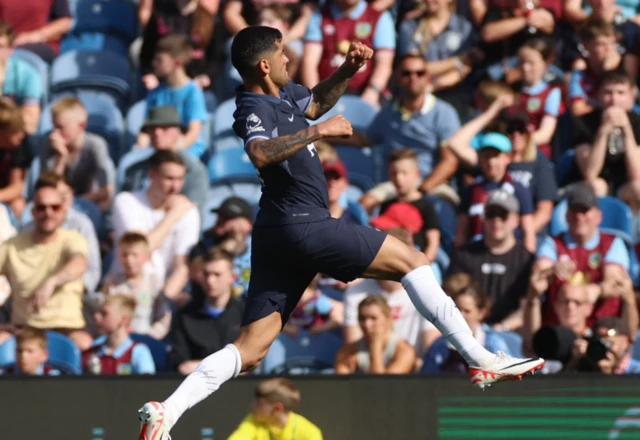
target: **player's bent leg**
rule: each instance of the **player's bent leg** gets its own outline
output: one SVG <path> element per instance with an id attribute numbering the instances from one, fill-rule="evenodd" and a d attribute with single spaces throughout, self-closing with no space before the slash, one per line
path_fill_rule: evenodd
<path id="1" fill-rule="evenodd" d="M 276 311 L 267 316 L 252 322 L 242 327 L 239 336 L 233 344 L 229 344 L 221 350 L 203 359 L 194 372 L 187 376 L 175 392 L 165 402 L 150 402 L 144 405 L 139 411 L 141 424 L 139 440 L 164 440 L 169 439 L 169 431 L 182 415 L 186 411 L 217 391 L 222 384 L 235 377 L 242 372 L 256 368 L 267 353 L 271 345 L 281 330 L 282 321 L 281 314 Z"/>
<path id="2" fill-rule="evenodd" d="M 540 359 L 515 359 L 501 352 L 495 355 L 488 351 L 475 339 L 471 330 L 453 301 L 442 289 L 437 281 L 426 257 L 421 253 L 407 246 L 394 237 L 387 236 L 372 263 L 364 272 L 363 276 L 372 278 L 396 280 L 401 281 L 418 311 L 436 326 L 446 339 L 450 342 L 469 364 L 472 383 L 482 388 L 495 382 L 522 377 L 525 373 L 530 373 L 542 367 L 544 361 Z"/>

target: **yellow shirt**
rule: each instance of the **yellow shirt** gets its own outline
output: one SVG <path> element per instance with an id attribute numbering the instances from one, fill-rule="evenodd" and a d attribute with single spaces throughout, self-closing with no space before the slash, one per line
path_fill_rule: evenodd
<path id="1" fill-rule="evenodd" d="M 252 414 L 248 415 L 231 435 L 227 440 L 322 440 L 323 438 L 320 429 L 303 416 L 291 412 L 287 423 L 283 429 L 256 423 Z"/>
<path id="2" fill-rule="evenodd" d="M 60 271 L 72 255 L 79 254 L 88 256 L 88 245 L 86 239 L 76 231 L 59 229 L 52 242 L 39 244 L 33 242 L 32 233 L 23 233 L 15 236 L 0 245 L 0 273 L 6 276 L 12 288 L 12 323 L 18 325 L 27 325 L 38 328 L 66 328 L 75 329 L 84 327 L 85 323 L 82 313 L 82 298 L 84 287 L 82 277 L 58 287 L 45 307 L 36 314 L 29 314 L 27 310 L 28 301 L 37 287 L 50 276 Z"/>

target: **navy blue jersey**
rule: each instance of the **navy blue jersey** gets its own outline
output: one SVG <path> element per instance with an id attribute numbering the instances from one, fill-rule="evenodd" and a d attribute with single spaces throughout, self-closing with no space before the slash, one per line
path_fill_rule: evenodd
<path id="1" fill-rule="evenodd" d="M 266 166 L 258 170 L 262 181 L 262 195 L 255 225 L 277 225 L 318 221 L 329 217 L 327 186 L 321 164 L 313 143 L 309 145 L 281 163 Z M 312 93 L 310 89 L 291 82 L 280 91 L 280 98 L 247 92 L 240 88 L 237 95 L 233 129 L 237 135 L 243 139 L 246 146 L 249 141 L 260 138 L 267 139 L 293 134 L 309 126 L 304 113 L 310 104 Z"/>

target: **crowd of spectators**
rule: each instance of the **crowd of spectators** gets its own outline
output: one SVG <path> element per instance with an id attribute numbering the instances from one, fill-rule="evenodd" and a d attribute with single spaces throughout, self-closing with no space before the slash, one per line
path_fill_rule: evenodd
<path id="1" fill-rule="evenodd" d="M 243 148 L 213 135 L 231 131 L 211 108 L 231 102 L 240 78 L 227 59 L 230 40 L 245 26 L 261 24 L 282 30 L 291 79 L 311 88 L 339 67 L 352 40 L 360 40 L 375 50 L 374 58 L 353 77 L 346 92 L 376 115 L 349 138 L 315 143 L 326 176 L 330 215 L 382 230 L 423 252 L 478 339 L 490 350 L 548 358 L 544 372 L 597 371 L 608 375 L 640 372 L 640 353 L 633 353 L 639 322 L 636 291 L 640 286 L 640 110 L 638 92 L 640 45 L 640 2 L 605 0 L 417 0 L 413 1 L 367 0 L 188 0 L 0 0 L 0 367 L 3 374 L 68 375 L 51 342 L 65 341 L 77 350 L 78 372 L 101 374 L 191 373 L 202 359 L 236 339 L 251 271 L 251 232 L 258 204 L 258 176 L 220 182 L 213 181 L 211 161 L 227 150 Z M 400 282 L 358 280 L 345 284 L 318 274 L 302 298 L 259 372 L 333 371 L 337 374 L 431 374 L 466 371 L 463 359 L 413 306 Z M 83 3 L 97 15 L 116 2 L 133 10 L 136 40 L 124 43 L 134 96 L 143 102 L 144 116 L 135 133 L 116 133 L 126 146 L 117 145 L 94 124 L 87 99 L 108 99 L 81 86 L 58 94 L 37 64 L 52 70 L 61 57 L 79 50 Z M 378 178 L 363 182 L 354 166 L 372 156 Z M 137 99 L 131 97 L 126 107 L 113 100 L 124 118 Z"/>

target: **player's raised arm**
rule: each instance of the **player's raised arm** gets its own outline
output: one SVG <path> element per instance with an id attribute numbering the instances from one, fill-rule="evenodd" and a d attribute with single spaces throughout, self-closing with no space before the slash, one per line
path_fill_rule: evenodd
<path id="1" fill-rule="evenodd" d="M 345 136 L 349 136 L 353 134 L 353 130 L 350 123 L 341 115 L 337 115 L 324 122 L 308 127 L 290 135 L 279 136 L 274 138 L 268 139 L 261 137 L 257 137 L 248 141 L 245 148 L 247 154 L 254 165 L 258 169 L 269 165 L 279 163 L 287 159 L 303 148 L 315 141 L 325 137 Z"/>
<path id="2" fill-rule="evenodd" d="M 367 61 L 373 58 L 373 50 L 364 44 L 359 42 L 355 42 L 350 45 L 345 61 L 335 73 L 328 78 L 316 85 L 312 90 L 313 94 L 311 103 L 306 110 L 305 115 L 308 119 L 315 120 L 319 118 L 332 108 L 345 91 L 351 78 L 365 65 Z"/>

